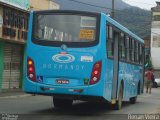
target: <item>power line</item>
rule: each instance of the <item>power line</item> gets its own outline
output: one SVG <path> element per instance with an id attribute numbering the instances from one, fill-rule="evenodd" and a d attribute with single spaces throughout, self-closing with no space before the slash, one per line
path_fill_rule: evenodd
<path id="1" fill-rule="evenodd" d="M 100 6 L 88 3 L 79 1 L 77 0 L 69 0 L 67 1 L 75 2 L 81 4 L 90 6 L 99 8 L 107 10 L 108 13 L 111 13 L 112 8 L 109 8 L 104 6 Z M 115 14 L 116 12 L 120 14 L 124 14 L 124 12 L 120 10 L 116 9 L 114 9 Z M 109 10 L 111 11 L 108 11 Z M 141 16 L 142 16 L 142 15 L 141 14 Z M 143 16 L 144 16 L 144 15 L 143 14 Z"/>
<path id="2" fill-rule="evenodd" d="M 100 6 L 88 3 L 75 0 L 67 0 L 69 1 L 78 3 L 90 6 L 104 9 L 108 10 L 112 10 L 112 8 L 107 7 L 103 6 Z M 118 9 L 114 9 L 116 11 L 117 11 L 124 13 L 122 11 Z"/>
<path id="3" fill-rule="evenodd" d="M 81 4 L 88 5 L 89 6 L 96 7 L 108 10 L 112 10 L 112 8 L 109 8 L 104 6 L 100 6 L 92 4 L 79 1 L 75 0 L 69 0 L 67 1 L 75 2 Z M 140 25 L 134 25 L 136 29 L 137 28 L 138 28 L 142 30 L 146 31 L 146 29 L 144 29 L 141 27 L 138 26 Z M 118 12 L 120 14 L 124 14 L 124 12 L 120 10 L 116 9 L 115 8 L 115 12 Z M 145 21 L 146 23 L 150 23 L 150 21 Z M 143 4 L 148 4 L 146 3 L 140 3 Z M 151 25 L 146 25 L 149 26 Z M 131 0 L 127 0 L 129 1 Z M 133 2 L 135 2 L 134 0 Z M 137 3 L 138 3 L 138 2 L 137 1 Z M 141 16 L 142 16 L 142 15 L 141 14 Z M 143 16 L 144 16 L 144 15 L 143 14 Z M 132 25 L 133 25 L 133 24 L 132 23 Z"/>
<path id="4" fill-rule="evenodd" d="M 112 10 L 112 8 L 104 7 L 105 6 L 100 6 L 92 4 L 79 1 L 75 0 L 67 0 L 69 1 L 78 3 L 90 6 L 95 7 L 96 7 L 108 10 Z M 137 26 L 139 25 L 134 25 L 136 29 L 137 28 L 138 28 L 142 30 L 146 31 L 146 29 L 142 29 L 144 28 Z M 115 9 L 115 12 L 117 12 L 121 14 L 124 14 L 123 11 Z M 146 23 L 148 23 L 147 20 Z M 141 16 L 142 16 L 142 15 L 141 14 Z M 143 16 L 144 16 L 144 15 L 143 14 Z M 150 26 L 150 25 L 149 24 L 149 26 Z"/>
<path id="5" fill-rule="evenodd" d="M 79 1 L 75 0 L 67 0 L 70 1 L 82 4 L 94 7 L 96 7 L 108 10 L 112 10 L 112 8 L 108 8 L 104 6 L 100 6 L 92 4 Z"/>
<path id="6" fill-rule="evenodd" d="M 116 11 L 116 15 L 120 14 L 123 15 L 128 15 L 122 11 L 118 12 L 120 11 Z M 149 17 L 153 16 L 151 14 L 149 15 L 143 15 L 139 14 L 137 15 L 136 13 L 136 16 L 140 16 L 141 17 L 142 16 Z"/>
<path id="7" fill-rule="evenodd" d="M 151 31 L 151 33 L 153 33 L 159 35 L 160 35 L 160 34 L 156 33 Z"/>
<path id="8" fill-rule="evenodd" d="M 145 31 L 147 30 L 141 27 L 136 26 L 135 28 L 138 28 L 142 30 L 140 31 Z M 159 34 L 155 32 L 150 31 L 152 32 L 151 33 L 155 34 L 160 36 L 160 34 Z M 132 30 L 132 32 L 133 32 L 133 31 Z"/>
<path id="9" fill-rule="evenodd" d="M 115 16 L 119 14 L 124 15 L 128 15 L 122 11 L 124 10 L 127 11 L 124 9 L 121 11 L 115 11 L 116 15 L 115 13 Z M 149 14 L 143 15 L 139 14 L 137 14 L 135 15 L 142 17 L 140 16 L 150 17 L 153 15 Z"/>
<path id="10" fill-rule="evenodd" d="M 142 2 L 140 2 L 129 0 L 122 0 L 125 1 L 131 1 L 129 2 L 137 3 L 149 5 L 152 6 L 150 5 L 155 6 L 155 4 L 151 4 Z"/>
<path id="11" fill-rule="evenodd" d="M 114 13 L 115 7 L 114 9 L 115 4 L 114 6 L 115 2 L 116 1 L 112 0 L 112 18 L 114 18 L 115 12 Z"/>

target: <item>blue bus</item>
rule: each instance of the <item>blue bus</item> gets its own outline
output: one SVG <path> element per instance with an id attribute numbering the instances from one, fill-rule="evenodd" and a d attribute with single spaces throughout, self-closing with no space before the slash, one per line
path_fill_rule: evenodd
<path id="1" fill-rule="evenodd" d="M 143 93 L 144 57 L 144 41 L 127 29 L 104 13 L 95 13 L 82 11 L 58 10 L 47 10 L 45 11 L 35 11 L 30 13 L 29 28 L 26 52 L 24 82 L 24 91 L 27 93 L 53 96 L 53 101 L 54 107 L 65 107 L 73 104 L 73 100 L 79 100 L 101 102 L 110 102 L 114 109 L 121 109 L 123 101 L 129 101 L 134 104 L 138 95 L 139 94 Z"/>

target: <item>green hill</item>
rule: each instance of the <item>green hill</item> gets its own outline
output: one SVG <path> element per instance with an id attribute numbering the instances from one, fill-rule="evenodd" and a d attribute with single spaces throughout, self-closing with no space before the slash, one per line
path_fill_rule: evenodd
<path id="1" fill-rule="evenodd" d="M 136 7 L 133 7 L 129 8 L 121 10 L 115 12 L 115 19 L 127 28 L 133 32 L 138 35 L 142 38 L 144 38 L 146 36 L 150 35 L 151 25 L 151 11 L 147 11 Z"/>

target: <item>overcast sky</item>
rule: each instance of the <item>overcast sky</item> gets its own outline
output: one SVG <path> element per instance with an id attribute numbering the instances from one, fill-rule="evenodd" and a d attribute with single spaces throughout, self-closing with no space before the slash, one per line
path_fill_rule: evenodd
<path id="1" fill-rule="evenodd" d="M 141 8 L 144 9 L 150 10 L 151 8 L 156 6 L 156 1 L 159 1 L 160 3 L 160 0 L 122 0 L 125 2 L 133 6 L 136 6 Z"/>

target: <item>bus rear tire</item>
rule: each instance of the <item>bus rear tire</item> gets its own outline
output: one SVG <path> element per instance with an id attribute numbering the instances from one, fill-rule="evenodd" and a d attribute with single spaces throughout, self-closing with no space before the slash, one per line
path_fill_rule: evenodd
<path id="1" fill-rule="evenodd" d="M 137 95 L 136 97 L 132 97 L 130 98 L 130 102 L 131 104 L 135 104 L 137 100 Z"/>
<path id="2" fill-rule="evenodd" d="M 140 94 L 140 83 L 139 81 L 137 88 L 137 96 L 133 97 L 132 96 L 129 100 L 131 104 L 135 104 L 136 103 L 138 94 Z"/>
<path id="3" fill-rule="evenodd" d="M 123 88 L 121 84 L 119 92 L 118 99 L 116 102 L 116 104 L 112 105 L 112 108 L 115 110 L 120 110 L 122 108 L 122 104 L 123 94 Z"/>
<path id="4" fill-rule="evenodd" d="M 55 108 L 67 108 L 71 106 L 72 106 L 73 100 L 67 99 L 61 99 L 53 98 L 53 104 Z"/>

